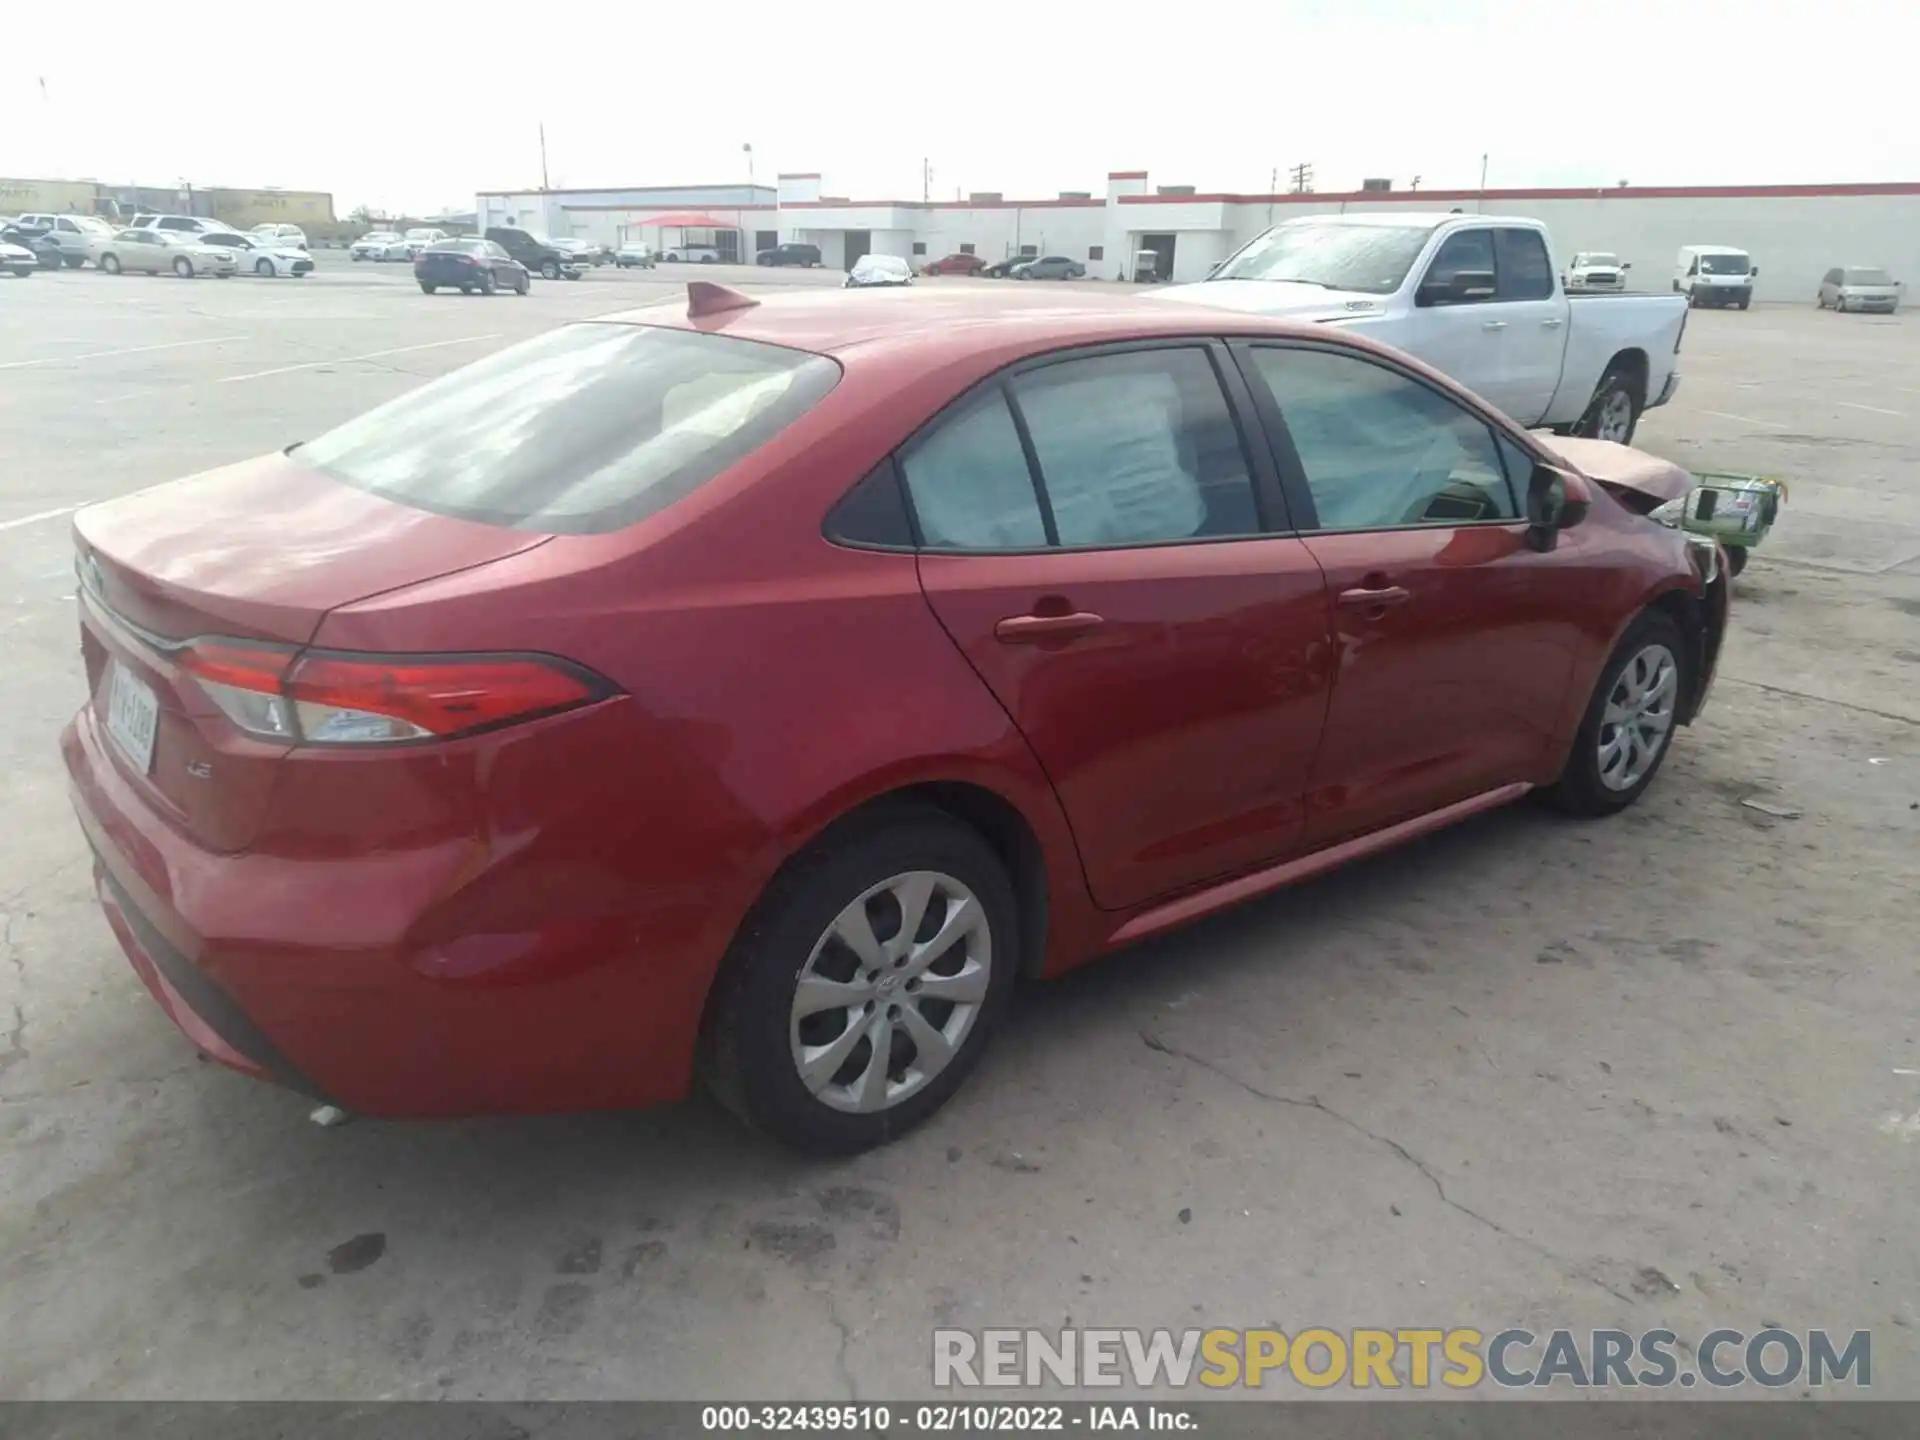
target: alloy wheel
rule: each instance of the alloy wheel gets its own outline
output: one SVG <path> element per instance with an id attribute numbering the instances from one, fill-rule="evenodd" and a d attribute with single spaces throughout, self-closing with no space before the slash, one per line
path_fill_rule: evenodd
<path id="1" fill-rule="evenodd" d="M 1603 786 L 1615 792 L 1630 790 L 1646 776 L 1657 761 L 1670 736 L 1675 716 L 1679 672 L 1676 658 L 1665 643 L 1652 643 L 1639 650 L 1619 672 L 1605 703 L 1598 735 L 1598 773 Z"/>
<path id="2" fill-rule="evenodd" d="M 1633 398 L 1623 389 L 1615 388 L 1608 393 L 1602 403 L 1595 430 L 1597 438 L 1623 444 L 1630 438 L 1633 427 Z"/>
<path id="3" fill-rule="evenodd" d="M 961 1052 L 987 998 L 993 960 L 992 933 L 986 909 L 975 894 L 957 878 L 939 871 L 917 870 L 896 875 L 872 887 L 844 907 L 815 943 L 796 981 L 789 1026 L 792 1060 L 806 1090 L 830 1108 L 851 1113 L 870 1113 L 892 1108 L 922 1090 Z"/>

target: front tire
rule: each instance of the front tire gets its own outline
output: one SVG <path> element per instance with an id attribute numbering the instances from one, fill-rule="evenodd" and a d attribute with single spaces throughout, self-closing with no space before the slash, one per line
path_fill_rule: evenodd
<path id="1" fill-rule="evenodd" d="M 270 278 L 275 275 L 275 267 L 271 261 L 264 258 L 255 263 L 255 273 L 261 277 Z"/>
<path id="2" fill-rule="evenodd" d="M 111 254 L 103 255 L 98 264 L 98 268 L 115 275 L 122 273 L 122 266 L 117 257 Z"/>
<path id="3" fill-rule="evenodd" d="M 192 279 L 194 274 L 194 268 L 191 261 L 183 256 L 176 259 L 172 267 L 176 275 L 181 278 Z"/>
<path id="4" fill-rule="evenodd" d="M 1561 775 L 1543 796 L 1565 812 L 1589 818 L 1613 814 L 1634 803 L 1652 782 L 1670 749 L 1679 706 L 1691 683 L 1689 652 L 1675 620 L 1658 610 L 1648 610 L 1633 622 L 1603 669 Z"/>
<path id="5" fill-rule="evenodd" d="M 530 292 L 530 277 L 524 273 L 520 273 L 515 278 L 514 290 L 517 296 L 526 297 Z"/>
<path id="6" fill-rule="evenodd" d="M 423 294 L 432 295 L 437 292 L 437 285 L 424 282 L 419 282 L 419 287 Z"/>
<path id="7" fill-rule="evenodd" d="M 82 268 L 86 262 L 84 256 L 69 256 L 65 258 L 65 264 L 67 268 L 77 270 Z"/>
<path id="8" fill-rule="evenodd" d="M 556 262 L 549 260 L 542 263 L 540 267 L 540 272 L 544 278 L 552 281 L 560 278 L 560 268 Z"/>
<path id="9" fill-rule="evenodd" d="M 836 826 L 783 870 L 744 923 L 717 981 L 700 1052 L 703 1078 L 719 1099 L 744 1120 L 793 1148 L 819 1154 L 850 1154 L 890 1141 L 924 1120 L 951 1098 L 976 1063 L 1009 999 L 1020 962 L 1016 897 L 1003 865 L 978 833 L 935 808 L 903 804 Z"/>
<path id="10" fill-rule="evenodd" d="M 1746 567 L 1749 549 L 1745 546 L 1730 546 L 1724 547 L 1727 560 L 1727 570 L 1729 577 L 1738 577 Z"/>

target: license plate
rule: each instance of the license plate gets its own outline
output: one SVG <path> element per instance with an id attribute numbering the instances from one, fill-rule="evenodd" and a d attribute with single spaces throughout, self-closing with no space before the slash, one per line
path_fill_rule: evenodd
<path id="1" fill-rule="evenodd" d="M 107 724 L 108 733 L 140 773 L 146 774 L 151 768 L 158 727 L 158 702 L 153 690 L 116 663 L 109 681 Z"/>

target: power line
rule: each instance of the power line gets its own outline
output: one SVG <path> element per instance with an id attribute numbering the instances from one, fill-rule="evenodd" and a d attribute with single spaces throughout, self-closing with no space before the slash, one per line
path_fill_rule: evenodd
<path id="1" fill-rule="evenodd" d="M 1312 193 L 1313 165 L 1307 161 L 1291 167 L 1290 172 L 1292 194 L 1300 194 Z"/>

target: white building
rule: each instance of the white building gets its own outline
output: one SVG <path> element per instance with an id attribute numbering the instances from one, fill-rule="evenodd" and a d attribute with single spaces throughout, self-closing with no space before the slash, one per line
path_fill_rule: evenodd
<path id="1" fill-rule="evenodd" d="M 481 226 L 506 225 L 608 242 L 711 243 L 725 256 L 745 259 L 779 241 L 814 242 L 828 266 L 846 268 L 863 253 L 893 254 L 918 264 L 958 251 L 996 259 L 1020 253 L 1069 255 L 1101 279 L 1129 278 L 1139 250 L 1157 250 L 1177 280 L 1193 280 L 1273 223 L 1302 214 L 1385 209 L 1487 211 L 1536 217 L 1549 227 L 1562 258 L 1578 250 L 1610 250 L 1633 264 L 1636 288 L 1669 289 L 1675 254 L 1683 244 L 1712 244 L 1747 249 L 1759 269 L 1757 298 L 1812 303 L 1822 272 L 1836 265 L 1881 265 L 1903 279 L 1920 282 L 1920 183 L 1369 192 L 1297 195 L 1194 193 L 1191 187 L 1151 186 L 1144 170 L 1110 172 L 1104 193 L 1064 192 L 1051 199 L 1013 200 L 981 193 L 959 201 L 859 200 L 825 194 L 818 173 L 780 174 L 775 186 L 729 185 L 482 193 L 475 204 Z"/>

